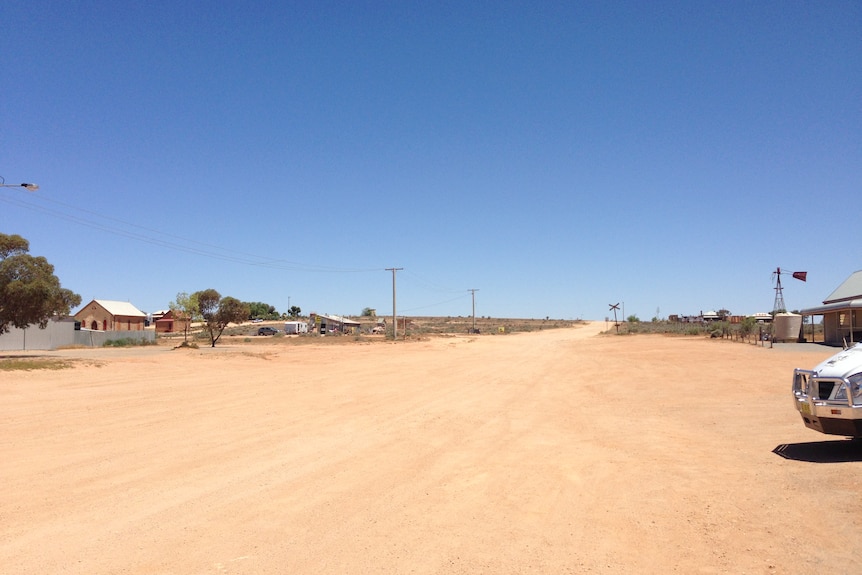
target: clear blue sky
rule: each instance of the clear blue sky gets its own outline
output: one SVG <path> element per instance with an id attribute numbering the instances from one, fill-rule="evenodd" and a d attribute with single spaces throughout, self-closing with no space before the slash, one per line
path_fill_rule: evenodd
<path id="1" fill-rule="evenodd" d="M 176 294 L 214 287 L 223 295 L 322 313 L 358 314 L 365 306 L 392 313 L 392 267 L 397 267 L 398 315 L 471 315 L 471 289 L 475 289 L 477 316 L 605 319 L 610 303 L 625 302 L 625 311 L 642 319 L 725 308 L 740 315 L 773 309 L 772 269 L 809 271 L 809 282 L 783 279 L 788 309 L 817 305 L 852 272 L 862 268 L 859 227 L 862 195 L 862 5 L 859 1 L 661 2 L 73 2 L 8 0 L 0 6 L 3 95 L 0 99 L 1 174 L 8 183 L 36 181 L 39 192 L 0 189 L 0 231 L 27 237 L 33 254 L 47 256 L 64 286 L 89 299 L 129 300 L 145 312 L 166 308 Z"/>

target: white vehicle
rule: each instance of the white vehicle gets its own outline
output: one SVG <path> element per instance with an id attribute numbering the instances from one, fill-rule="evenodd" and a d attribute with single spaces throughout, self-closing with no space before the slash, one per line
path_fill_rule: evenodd
<path id="1" fill-rule="evenodd" d="M 799 412 L 806 427 L 827 434 L 862 438 L 862 342 L 840 352 L 816 366 L 813 370 L 795 369 L 793 379 L 793 389 L 795 407 Z"/>

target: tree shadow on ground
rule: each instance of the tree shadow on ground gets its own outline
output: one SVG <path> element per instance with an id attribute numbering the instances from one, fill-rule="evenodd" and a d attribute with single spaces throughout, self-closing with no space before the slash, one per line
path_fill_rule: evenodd
<path id="1" fill-rule="evenodd" d="M 833 463 L 862 462 L 862 440 L 844 439 L 846 440 L 825 441 L 790 444 L 782 444 L 773 449 L 774 453 L 786 459 L 816 463 Z"/>

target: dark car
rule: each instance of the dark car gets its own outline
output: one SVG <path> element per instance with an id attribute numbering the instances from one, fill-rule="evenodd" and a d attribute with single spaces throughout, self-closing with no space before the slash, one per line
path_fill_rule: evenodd
<path id="1" fill-rule="evenodd" d="M 257 334 L 260 335 L 275 335 L 275 334 L 279 333 L 279 330 L 272 327 L 267 326 L 263 326 L 258 329 Z"/>

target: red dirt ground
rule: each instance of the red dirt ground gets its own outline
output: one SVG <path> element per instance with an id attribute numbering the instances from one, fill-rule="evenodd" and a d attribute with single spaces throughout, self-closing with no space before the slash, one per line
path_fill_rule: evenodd
<path id="1" fill-rule="evenodd" d="M 177 351 L 164 347 L 43 352 L 37 355 L 76 359 L 72 369 L 0 372 L 0 573 L 44 574 L 509 573 L 708 573 L 757 574 L 858 573 L 862 554 L 862 446 L 805 429 L 793 408 L 789 390 L 792 368 L 813 366 L 836 350 L 804 346 L 773 348 L 699 338 L 598 335 L 602 322 L 579 327 L 511 335 L 441 337 L 418 342 L 294 346 L 276 342 Z"/>

